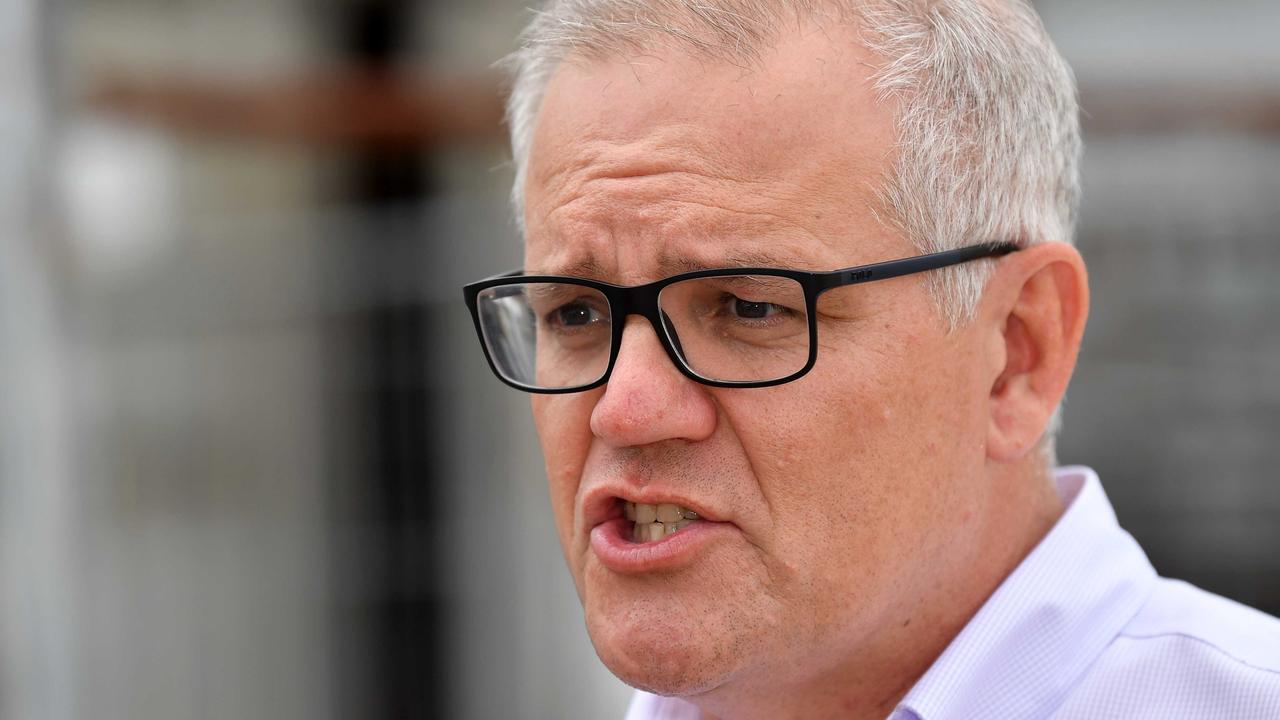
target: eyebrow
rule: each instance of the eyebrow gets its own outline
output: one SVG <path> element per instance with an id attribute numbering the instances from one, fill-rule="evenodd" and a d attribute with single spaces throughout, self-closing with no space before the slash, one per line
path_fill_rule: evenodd
<path id="1" fill-rule="evenodd" d="M 657 264 L 661 277 L 702 270 L 726 268 L 771 268 L 810 269 L 809 264 L 788 256 L 782 256 L 768 252 L 749 250 L 740 250 L 712 260 L 706 260 L 681 256 L 663 255 Z M 595 258 L 589 256 L 562 265 L 558 265 L 547 271 L 540 271 L 536 274 L 545 274 L 606 280 L 614 274 Z"/>
<path id="2" fill-rule="evenodd" d="M 540 268 L 533 270 L 525 269 L 526 274 L 539 274 L 586 278 L 598 280 L 605 280 L 609 274 L 606 268 L 593 257 L 589 256 L 561 265 L 554 265 L 549 268 Z"/>
<path id="3" fill-rule="evenodd" d="M 659 260 L 659 266 L 663 272 L 670 274 L 720 268 L 748 268 L 752 267 L 769 268 L 807 269 L 810 264 L 793 257 L 763 251 L 739 250 L 711 261 L 706 261 L 693 258 L 665 256 Z"/>
<path id="4" fill-rule="evenodd" d="M 581 293 L 581 289 L 571 285 L 547 284 L 535 283 L 523 286 L 525 291 L 534 301 L 548 301 L 574 294 Z"/>

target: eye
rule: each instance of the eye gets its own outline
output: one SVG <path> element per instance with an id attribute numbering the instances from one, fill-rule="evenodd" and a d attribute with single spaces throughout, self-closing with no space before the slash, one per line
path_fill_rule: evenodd
<path id="1" fill-rule="evenodd" d="M 785 309 L 771 303 L 753 301 L 735 297 L 733 300 L 733 313 L 738 317 L 746 319 L 763 319 L 771 316 L 783 311 Z"/>
<path id="2" fill-rule="evenodd" d="M 722 300 L 722 310 L 728 317 L 739 320 L 752 321 L 764 321 L 776 319 L 779 315 L 794 314 L 792 310 L 785 305 L 761 300 L 746 299 L 733 294 L 726 293 Z"/>
<path id="3" fill-rule="evenodd" d="M 589 304 L 584 302 L 571 302 L 557 308 L 551 312 L 549 320 L 552 325 L 567 328 L 585 327 L 603 320 L 603 315 Z"/>

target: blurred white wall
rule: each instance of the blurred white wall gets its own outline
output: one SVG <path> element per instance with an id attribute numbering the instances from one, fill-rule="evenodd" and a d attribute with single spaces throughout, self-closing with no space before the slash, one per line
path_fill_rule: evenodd
<path id="1" fill-rule="evenodd" d="M 299 310 L 317 305 L 308 226 L 296 209 L 315 171 L 296 171 L 307 160 L 269 151 L 189 144 L 154 128 L 64 112 L 90 69 L 140 67 L 153 74 L 238 57 L 250 72 L 286 58 L 302 26 L 300 18 L 247 12 L 258 4 L 159 4 L 150 2 L 59 5 L 10 1 L 0 4 L 5 209 L 0 219 L 0 333 L 1 441 L 0 582 L 4 597 L 0 642 L 0 715 L 7 718 L 323 718 L 336 716 L 331 582 L 324 496 L 323 337 Z M 226 53 L 227 37 L 235 37 L 239 53 Z M 46 14 L 39 26 L 32 16 L 38 5 Z"/>
<path id="2" fill-rule="evenodd" d="M 76 575 L 78 522 L 73 468 L 69 452 L 72 429 L 68 348 L 54 288 L 49 277 L 49 266 L 55 259 L 43 244 L 41 168 L 48 116 L 42 84 L 40 4 L 35 0 L 11 0 L 0 4 L 0 323 L 0 717 L 70 719 L 78 716 L 76 651 L 79 626 L 73 605 L 81 586 Z"/>
<path id="3" fill-rule="evenodd" d="M 1193 87 L 1239 85 L 1273 89 L 1280 86 L 1280 43 L 1276 43 L 1276 28 L 1280 26 L 1280 5 L 1270 0 L 1231 0 L 1227 2 L 1206 3 L 1191 0 L 1037 0 L 1033 2 L 1055 41 L 1072 66 L 1083 85 L 1119 81 L 1135 88 L 1145 83 L 1167 84 L 1171 81 Z"/>

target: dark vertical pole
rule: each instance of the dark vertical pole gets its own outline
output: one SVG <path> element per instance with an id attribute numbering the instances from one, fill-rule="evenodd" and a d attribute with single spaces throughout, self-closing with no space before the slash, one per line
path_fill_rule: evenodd
<path id="1" fill-rule="evenodd" d="M 429 367 L 428 338 L 442 336 L 426 308 L 420 288 L 374 288 L 363 296 L 376 299 L 358 312 L 355 337 L 363 337 L 363 347 L 354 351 L 365 356 L 355 366 L 366 368 L 363 396 L 355 401 L 367 409 L 365 449 L 367 489 L 372 516 L 365 521 L 379 537 L 373 550 L 383 571 L 373 594 L 369 620 L 374 664 L 369 691 L 383 717 L 405 720 L 449 716 L 450 700 L 443 662 L 448 656 L 443 621 L 446 610 L 438 578 L 443 575 L 439 555 L 428 539 L 439 524 L 439 450 L 433 439 L 433 387 Z M 377 220 L 372 226 L 389 229 L 391 236 L 349 238 L 354 255 L 373 262 L 358 262 L 357 267 L 380 268 L 391 255 L 404 267 L 422 268 L 429 238 L 404 236 L 404 223 L 382 222 L 387 217 L 404 215 L 407 208 L 421 207 L 434 190 L 429 173 L 429 161 L 422 149 L 405 142 L 385 142 L 347 148 L 339 194 Z M 334 6 L 338 46 L 351 64 L 373 74 L 390 71 L 412 41 L 407 35 L 412 13 L 424 3 L 405 0 L 346 0 Z M 406 281 L 403 273 L 388 273 L 379 278 L 357 278 L 356 285 Z"/>

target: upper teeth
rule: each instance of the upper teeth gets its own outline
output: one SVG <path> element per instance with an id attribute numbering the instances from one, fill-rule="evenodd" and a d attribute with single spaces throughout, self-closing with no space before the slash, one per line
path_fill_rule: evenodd
<path id="1" fill-rule="evenodd" d="M 626 519 L 640 523 L 650 523 L 655 522 L 674 523 L 684 519 L 694 520 L 700 518 L 696 512 L 675 504 L 668 503 L 658 504 L 633 503 L 628 501 L 624 505 Z"/>
<path id="2" fill-rule="evenodd" d="M 696 512 L 672 503 L 654 504 L 634 503 L 629 501 L 624 503 L 625 517 L 634 523 L 633 538 L 638 541 L 654 541 L 678 531 L 699 518 Z"/>

